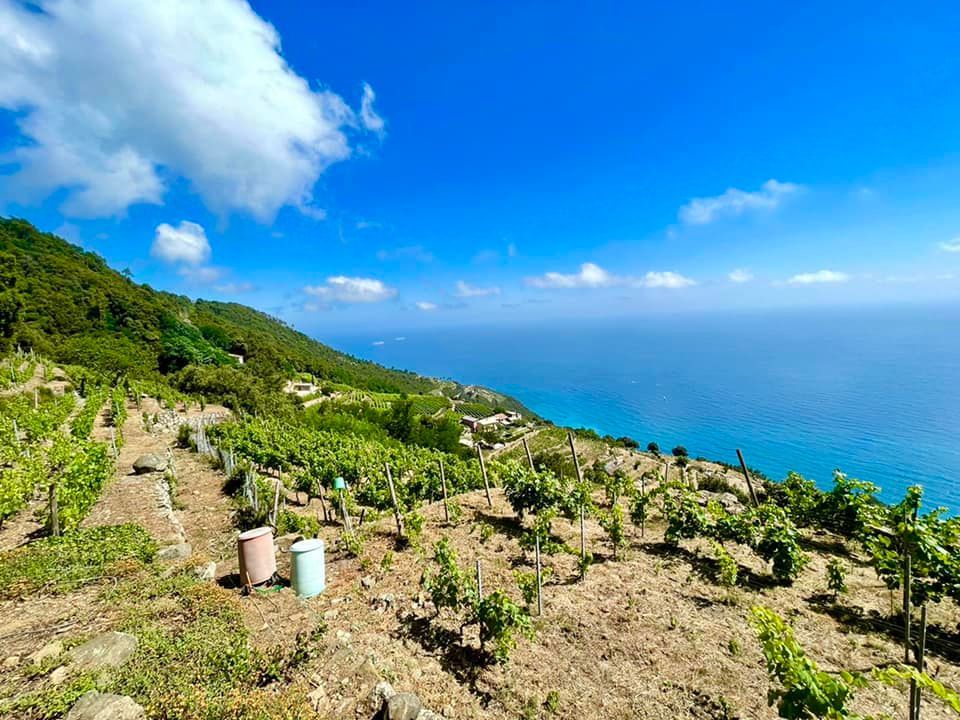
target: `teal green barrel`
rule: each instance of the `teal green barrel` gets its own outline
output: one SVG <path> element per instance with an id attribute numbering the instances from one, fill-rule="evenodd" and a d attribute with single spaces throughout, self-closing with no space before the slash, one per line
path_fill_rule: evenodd
<path id="1" fill-rule="evenodd" d="M 290 547 L 291 561 L 291 584 L 296 594 L 300 597 L 312 597 L 322 592 L 325 588 L 325 553 L 324 542 L 319 539 L 305 539 L 295 543 Z"/>

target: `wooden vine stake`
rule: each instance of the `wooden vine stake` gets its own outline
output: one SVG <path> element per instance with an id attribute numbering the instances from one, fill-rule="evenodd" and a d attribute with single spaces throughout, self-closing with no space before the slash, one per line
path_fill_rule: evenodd
<path id="1" fill-rule="evenodd" d="M 403 521 L 396 495 L 394 484 L 389 464 L 385 463 L 385 468 L 387 480 L 397 528 L 397 534 L 400 538 L 404 537 Z"/>
<path id="2" fill-rule="evenodd" d="M 483 599 L 483 588 L 482 575 L 481 560 L 478 558 L 476 561 L 476 580 L 478 597 L 479 601 Z"/>
<path id="3" fill-rule="evenodd" d="M 49 488 L 49 506 L 50 528 L 52 536 L 60 536 L 60 530 L 56 482 L 51 482 Z"/>
<path id="4" fill-rule="evenodd" d="M 918 644 L 916 650 L 916 661 L 915 665 L 918 671 L 922 673 L 925 669 L 925 656 L 927 633 L 927 606 L 925 602 L 921 607 L 921 614 Z M 920 688 L 916 684 L 916 680 L 912 680 L 911 683 L 913 689 L 914 703 L 914 713 L 913 720 L 920 720 L 921 694 Z"/>
<path id="5" fill-rule="evenodd" d="M 665 459 L 664 462 L 663 481 L 665 485 L 668 482 L 669 474 L 669 461 Z"/>
<path id="6" fill-rule="evenodd" d="M 646 474 L 642 473 L 640 478 L 641 486 L 640 490 L 641 496 L 642 501 L 645 497 L 645 482 Z M 645 534 L 645 519 L 646 511 L 644 506 L 644 511 L 641 517 L 640 532 L 641 530 L 641 538 L 643 538 Z"/>
<path id="7" fill-rule="evenodd" d="M 581 581 L 585 576 L 587 563 L 586 560 L 586 546 L 584 521 L 585 509 L 581 504 L 580 513 L 580 532 L 581 566 Z M 575 447 L 574 440 L 572 432 L 568 432 L 568 441 L 573 460 L 578 483 L 583 485 L 583 477 Z"/>
<path id="8" fill-rule="evenodd" d="M 271 524 L 275 527 L 277 526 L 280 494 L 281 484 L 281 480 L 278 478 L 275 485 L 275 494 L 272 513 L 272 520 Z"/>
<path id="9" fill-rule="evenodd" d="M 746 464 L 741 450 L 737 447 L 736 451 L 741 468 L 747 483 L 748 488 L 752 503 L 755 507 L 758 506 L 758 500 L 754 488 L 751 476 Z"/>
<path id="10" fill-rule="evenodd" d="M 477 452 L 481 468 L 488 507 L 492 507 L 492 502 L 487 472 L 485 463 L 480 445 L 478 443 L 477 448 Z"/>
<path id="11" fill-rule="evenodd" d="M 581 505 L 579 514 L 580 528 L 580 553 L 581 557 L 580 570 L 580 577 L 581 581 L 585 579 L 586 569 L 586 555 L 585 532 L 585 507 Z"/>
<path id="12" fill-rule="evenodd" d="M 324 523 L 328 523 L 330 520 L 330 513 L 329 513 L 325 497 L 325 494 L 322 485 L 318 484 L 318 496 L 320 501 L 322 514 L 323 515 Z"/>
<path id="13" fill-rule="evenodd" d="M 353 534 L 352 520 L 351 521 L 347 508 L 345 500 L 345 490 L 339 490 L 341 510 L 344 523 L 344 531 Z"/>
<path id="14" fill-rule="evenodd" d="M 537 610 L 538 616 L 542 616 L 543 612 L 542 591 L 542 570 L 541 563 L 540 542 L 539 533 L 535 537 L 535 555 L 536 571 L 537 593 Z"/>
<path id="15" fill-rule="evenodd" d="M 442 458 L 439 461 L 439 469 L 442 489 L 444 514 L 446 523 L 450 522 L 448 503 L 448 497 L 444 466 Z"/>
<path id="16" fill-rule="evenodd" d="M 522 437 L 522 442 L 528 462 L 531 471 L 535 471 L 535 467 L 531 452 L 525 436 Z"/>

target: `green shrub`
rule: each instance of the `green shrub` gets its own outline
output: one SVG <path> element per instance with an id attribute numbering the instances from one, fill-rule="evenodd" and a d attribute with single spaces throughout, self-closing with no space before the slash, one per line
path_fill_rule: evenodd
<path id="1" fill-rule="evenodd" d="M 739 567 L 737 563 L 727 550 L 719 543 L 715 541 L 712 544 L 719 567 L 719 579 L 720 583 L 723 587 L 730 588 L 736 586 L 737 582 Z"/>
<path id="2" fill-rule="evenodd" d="M 190 437 L 192 432 L 191 427 L 185 423 L 179 426 L 177 436 L 177 447 L 187 449 L 191 447 L 191 439 Z"/>
<path id="3" fill-rule="evenodd" d="M 530 615 L 509 598 L 503 591 L 498 590 L 481 599 L 475 606 L 475 617 L 480 626 L 480 641 L 483 649 L 492 644 L 492 655 L 497 662 L 506 662 L 513 649 L 517 646 L 519 637 L 532 638 L 534 633 Z"/>
<path id="4" fill-rule="evenodd" d="M 457 611 L 475 596 L 475 590 L 471 586 L 469 581 L 458 565 L 457 555 L 447 539 L 443 538 L 435 543 L 433 559 L 437 566 L 435 570 L 427 571 L 422 580 L 422 584 L 429 594 L 438 614 L 444 607 Z"/>
<path id="5" fill-rule="evenodd" d="M 316 518 L 311 516 L 301 515 L 289 510 L 283 510 L 278 514 L 277 525 L 277 534 L 280 535 L 292 533 L 298 533 L 310 538 L 315 537 L 319 534 L 320 526 L 319 522 Z"/>
<path id="6" fill-rule="evenodd" d="M 826 570 L 828 590 L 833 593 L 835 602 L 840 594 L 846 593 L 847 589 L 846 581 L 846 568 L 844 564 L 836 558 L 832 558 L 828 561 Z"/>

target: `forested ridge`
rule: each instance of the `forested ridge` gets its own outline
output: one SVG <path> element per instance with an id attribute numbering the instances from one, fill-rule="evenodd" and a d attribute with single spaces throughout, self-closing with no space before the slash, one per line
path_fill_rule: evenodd
<path id="1" fill-rule="evenodd" d="M 423 394 L 441 391 L 454 396 L 460 389 L 458 385 L 388 368 L 343 354 L 301 333 L 278 319 L 242 304 L 191 299 L 155 289 L 109 267 L 104 259 L 19 219 L 0 219 L 0 355 L 20 346 L 60 362 L 84 365 L 109 375 L 165 379 L 195 394 L 232 387 L 242 402 L 255 406 L 258 395 L 278 389 L 283 380 L 307 373 L 320 382 L 337 383 L 372 392 Z M 512 399 L 497 396 L 497 403 L 512 408 L 522 407 Z M 245 356 L 242 368 L 229 354 Z"/>

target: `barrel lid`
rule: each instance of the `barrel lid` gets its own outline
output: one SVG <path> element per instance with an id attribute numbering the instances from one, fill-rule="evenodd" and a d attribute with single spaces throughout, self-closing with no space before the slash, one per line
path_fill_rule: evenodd
<path id="1" fill-rule="evenodd" d="M 241 540 L 248 540 L 263 536 L 263 535 L 272 533 L 272 529 L 269 527 L 260 527 L 240 533 L 239 538 Z"/>
<path id="2" fill-rule="evenodd" d="M 305 539 L 293 543 L 290 548 L 290 552 L 294 553 L 307 552 L 319 549 L 323 549 L 325 543 L 320 539 Z"/>

